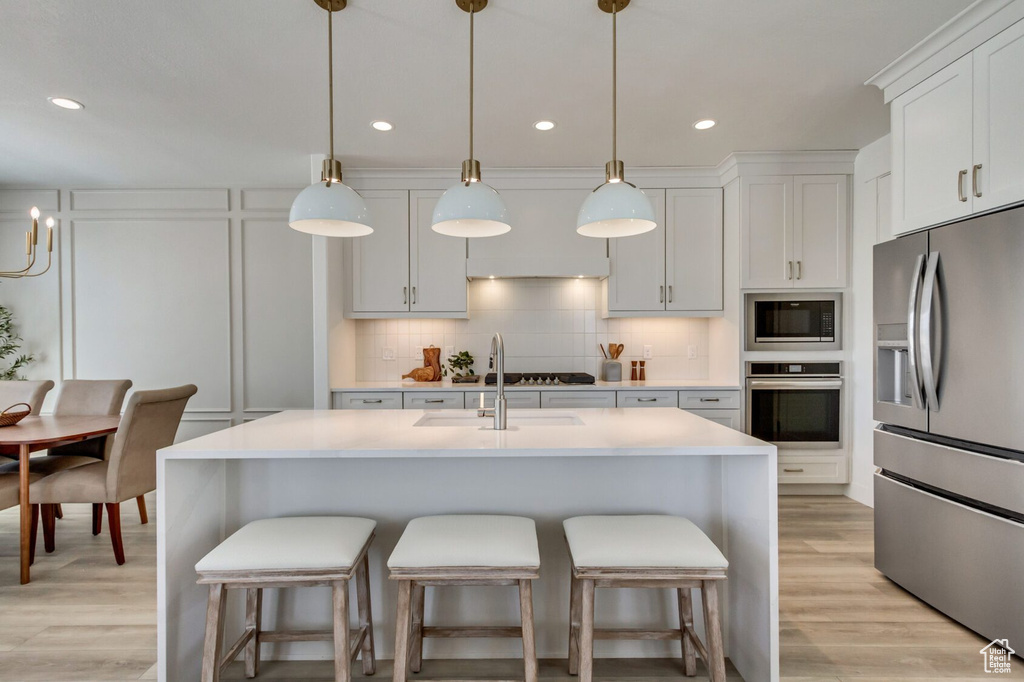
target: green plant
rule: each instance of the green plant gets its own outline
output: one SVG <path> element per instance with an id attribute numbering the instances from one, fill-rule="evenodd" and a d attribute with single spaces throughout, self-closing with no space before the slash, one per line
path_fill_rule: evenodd
<path id="1" fill-rule="evenodd" d="M 475 360 L 471 354 L 467 351 L 462 351 L 457 354 L 449 356 L 447 363 L 448 367 L 443 368 L 443 375 L 448 377 L 449 367 L 454 377 L 472 376 L 475 375 L 473 367 Z"/>
<path id="2" fill-rule="evenodd" d="M 21 344 L 22 338 L 15 333 L 12 313 L 5 307 L 0 304 L 0 360 L 14 356 L 13 360 L 6 369 L 0 368 L 0 380 L 9 380 L 24 379 L 19 374 L 19 370 L 36 360 L 33 354 L 18 354 Z"/>

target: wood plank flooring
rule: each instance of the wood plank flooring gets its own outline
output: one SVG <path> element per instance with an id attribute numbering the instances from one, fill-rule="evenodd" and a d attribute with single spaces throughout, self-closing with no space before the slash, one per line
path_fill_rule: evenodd
<path id="1" fill-rule="evenodd" d="M 843 497 L 784 497 L 780 499 L 780 587 L 781 673 L 786 682 L 875 682 L 898 680 L 984 680 L 996 677 L 984 674 L 979 650 L 985 641 L 909 595 L 873 569 L 871 509 Z M 134 505 L 125 504 L 122 514 L 127 563 L 119 568 L 114 562 L 107 531 L 95 538 L 90 533 L 90 508 L 86 505 L 65 505 L 65 518 L 57 523 L 57 552 L 44 554 L 41 539 L 31 585 L 18 585 L 17 509 L 0 511 L 0 682 L 88 682 L 156 679 L 155 530 L 155 500 L 149 495 L 150 525 L 140 526 Z M 601 680 L 659 681 L 682 678 L 676 660 L 597 660 L 594 674 Z M 494 661 L 428 661 L 422 670 L 425 676 L 455 679 L 483 676 L 522 677 L 521 662 L 514 660 Z M 333 680 L 330 662 L 264 662 L 259 680 Z M 553 682 L 576 680 L 565 673 L 564 660 L 543 660 L 540 669 L 542 680 Z M 1024 679 L 1024 661 L 1014 659 L 1013 672 L 998 679 Z M 390 679 L 391 662 L 381 661 L 374 679 Z M 227 672 L 226 679 L 245 679 L 238 663 Z M 696 680 L 707 679 L 701 666 Z M 731 666 L 729 679 L 739 679 Z"/>

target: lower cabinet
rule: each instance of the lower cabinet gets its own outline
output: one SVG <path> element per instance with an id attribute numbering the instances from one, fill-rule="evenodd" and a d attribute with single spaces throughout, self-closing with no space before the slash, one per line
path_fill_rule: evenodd
<path id="1" fill-rule="evenodd" d="M 743 431 L 740 416 L 740 411 L 737 409 L 685 409 L 685 411 L 735 430 Z"/>
<path id="2" fill-rule="evenodd" d="M 415 392 L 404 392 L 403 405 L 405 409 L 465 409 L 464 394 L 456 391 L 439 391 L 435 392 L 415 391 Z"/>
<path id="3" fill-rule="evenodd" d="M 617 407 L 678 407 L 678 391 L 617 391 Z"/>
<path id="4" fill-rule="evenodd" d="M 616 393 L 612 391 L 543 391 L 541 395 L 541 408 L 616 408 Z"/>
<path id="5" fill-rule="evenodd" d="M 800 455 L 780 454 L 778 458 L 778 483 L 783 484 L 801 483 L 806 484 L 841 484 L 849 482 L 847 457 L 843 454 L 835 455 Z"/>
<path id="6" fill-rule="evenodd" d="M 541 409 L 541 394 L 537 391 L 507 391 L 505 395 L 507 407 L 511 409 Z M 488 391 L 466 391 L 465 396 L 465 409 L 478 409 L 480 405 L 480 394 L 484 394 L 484 408 L 493 408 L 496 395 L 496 390 Z"/>
<path id="7" fill-rule="evenodd" d="M 333 396 L 333 409 L 403 409 L 403 394 L 399 392 L 335 392 Z"/>

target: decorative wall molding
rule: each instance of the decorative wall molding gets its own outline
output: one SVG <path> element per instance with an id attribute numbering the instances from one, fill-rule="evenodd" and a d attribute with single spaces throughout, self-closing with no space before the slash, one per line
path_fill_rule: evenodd
<path id="1" fill-rule="evenodd" d="M 898 96 L 973 50 L 1003 30 L 1024 18 L 1024 0 L 978 0 L 870 78 L 864 85 L 874 85 L 884 92 L 884 101 L 888 103 Z"/>
<path id="2" fill-rule="evenodd" d="M 60 211 L 59 190 L 35 189 L 0 189 L 0 212 L 5 213 L 10 212 L 27 214 L 34 205 L 39 208 L 42 213 Z"/>
<path id="3" fill-rule="evenodd" d="M 299 187 L 289 188 L 241 189 L 241 204 L 240 208 L 244 211 L 279 211 L 288 212 L 295 198 L 303 188 Z"/>
<path id="4" fill-rule="evenodd" d="M 205 210 L 226 211 L 230 209 L 229 190 L 225 189 L 96 189 L 94 190 L 70 190 L 70 211 L 164 211 Z"/>

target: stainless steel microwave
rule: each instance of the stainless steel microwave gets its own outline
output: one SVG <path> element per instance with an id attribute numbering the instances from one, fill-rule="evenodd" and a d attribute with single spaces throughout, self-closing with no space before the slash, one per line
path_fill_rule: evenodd
<path id="1" fill-rule="evenodd" d="M 749 351 L 772 350 L 787 351 L 842 350 L 842 293 L 826 293 L 812 294 L 801 292 L 788 293 L 750 293 L 745 295 L 746 315 L 745 349 Z"/>

